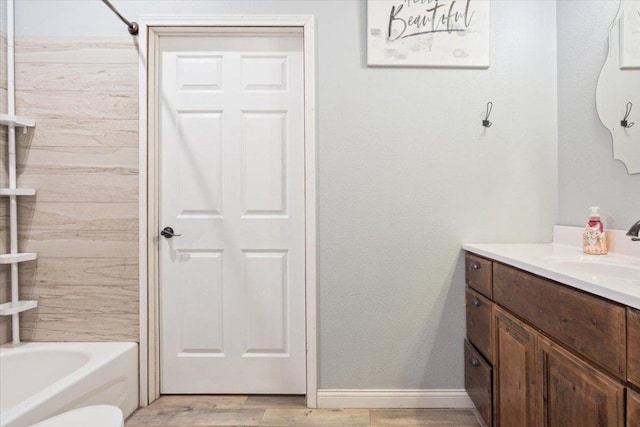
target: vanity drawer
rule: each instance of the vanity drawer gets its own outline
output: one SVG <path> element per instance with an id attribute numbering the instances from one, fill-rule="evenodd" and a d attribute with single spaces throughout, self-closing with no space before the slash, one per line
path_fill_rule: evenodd
<path id="1" fill-rule="evenodd" d="M 479 414 L 487 426 L 492 426 L 492 368 L 466 339 L 464 343 L 465 367 L 465 388 L 468 394 Z"/>
<path id="2" fill-rule="evenodd" d="M 489 298 L 492 298 L 492 261 L 467 253 L 465 257 L 465 262 L 466 284 L 477 291 Z"/>
<path id="3" fill-rule="evenodd" d="M 488 361 L 493 362 L 492 351 L 493 347 L 491 330 L 492 324 L 492 302 L 470 288 L 466 288 L 466 330 L 467 338 L 483 355 Z"/>
<path id="4" fill-rule="evenodd" d="M 640 311 L 629 308 L 627 308 L 627 356 L 628 376 L 628 380 L 635 385 L 640 387 Z"/>
<path id="5" fill-rule="evenodd" d="M 568 287 L 498 263 L 494 263 L 494 290 L 494 301 L 521 317 L 565 345 L 595 362 L 621 379 L 626 380 L 626 311 L 624 307 Z"/>

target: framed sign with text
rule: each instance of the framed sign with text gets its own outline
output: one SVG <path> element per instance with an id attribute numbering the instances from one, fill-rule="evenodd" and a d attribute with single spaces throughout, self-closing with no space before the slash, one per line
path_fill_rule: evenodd
<path id="1" fill-rule="evenodd" d="M 490 64 L 490 0 L 368 0 L 367 45 L 368 66 L 462 67 L 479 68 L 487 68 Z"/>
<path id="2" fill-rule="evenodd" d="M 621 3 L 622 11 L 620 18 L 620 69 L 640 69 L 640 0 L 626 0 Z"/>

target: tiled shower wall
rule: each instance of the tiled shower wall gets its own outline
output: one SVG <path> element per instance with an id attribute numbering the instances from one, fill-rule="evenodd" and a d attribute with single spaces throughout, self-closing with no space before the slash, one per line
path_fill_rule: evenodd
<path id="1" fill-rule="evenodd" d="M 16 44 L 16 114 L 36 119 L 36 129 L 18 138 L 18 186 L 38 189 L 36 198 L 23 197 L 19 201 L 20 251 L 38 253 L 38 261 L 23 263 L 20 268 L 21 299 L 38 299 L 38 308 L 21 315 L 21 332 L 23 340 L 44 341 L 138 341 L 138 78 L 137 51 L 130 39 L 21 39 Z M 7 209 L 2 211 L 4 221 Z"/>

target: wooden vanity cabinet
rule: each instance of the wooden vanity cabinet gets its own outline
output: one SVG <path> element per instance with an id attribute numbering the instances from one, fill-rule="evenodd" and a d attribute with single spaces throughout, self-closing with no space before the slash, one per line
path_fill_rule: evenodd
<path id="1" fill-rule="evenodd" d="M 473 275 L 466 292 L 467 336 L 465 343 L 465 356 L 476 354 L 483 356 L 485 378 L 479 379 L 478 372 L 465 367 L 465 383 L 479 414 L 487 426 L 506 427 L 544 426 L 549 427 L 640 427 L 640 311 L 613 302 L 485 258 L 467 255 L 467 272 Z M 480 395 L 479 390 L 487 390 L 490 385 L 492 390 L 491 415 L 487 413 L 486 393 Z M 492 266 L 492 275 L 478 273 L 487 266 Z M 470 262 L 478 262 L 481 268 L 470 268 Z M 485 379 L 488 371 L 492 372 L 492 380 Z M 489 306 L 491 319 L 486 321 Z"/>
<path id="2" fill-rule="evenodd" d="M 466 281 L 467 285 L 488 298 L 492 298 L 492 278 L 493 272 L 492 265 L 493 263 L 489 260 L 470 254 L 466 254 L 465 261 Z"/>
<path id="3" fill-rule="evenodd" d="M 466 339 L 464 344 L 465 360 L 465 388 L 475 406 L 479 416 L 484 424 L 489 427 L 493 425 L 493 375 L 492 366 L 494 346 L 493 341 L 493 317 L 492 286 L 493 264 L 490 260 L 470 254 L 466 254 L 465 261 L 466 281 L 467 285 L 466 292 Z"/>
<path id="4" fill-rule="evenodd" d="M 637 390 L 640 390 L 640 311 L 631 308 L 627 308 L 627 369 L 628 381 L 635 386 Z M 640 394 L 628 387 L 627 392 L 627 423 L 626 427 L 640 427 Z"/>
<path id="5" fill-rule="evenodd" d="M 467 338 L 489 362 L 493 361 L 492 301 L 473 290 L 467 287 L 466 292 L 466 322 Z"/>
<path id="6" fill-rule="evenodd" d="M 538 339 L 539 351 L 539 366 L 540 390 L 542 394 L 543 402 L 540 409 L 541 426 L 549 427 L 557 426 L 596 427 L 624 427 L 624 386 L 607 375 L 597 370 L 557 344 L 540 335 Z"/>
<path id="7" fill-rule="evenodd" d="M 492 426 L 492 414 L 493 410 L 492 401 L 493 397 L 492 378 L 492 370 L 491 366 L 483 357 L 469 342 L 465 340 L 464 345 L 465 367 L 465 387 L 470 398 L 474 404 L 479 415 L 487 426 Z"/>
<path id="8" fill-rule="evenodd" d="M 627 374 L 628 381 L 640 388 L 640 311 L 631 308 L 627 308 Z"/>
<path id="9" fill-rule="evenodd" d="M 536 419 L 539 400 L 536 388 L 536 331 L 496 305 L 494 311 L 495 349 L 494 374 L 494 412 L 495 426 L 506 426 L 533 427 L 538 425 Z"/>
<path id="10" fill-rule="evenodd" d="M 629 389 L 627 391 L 627 422 L 626 427 L 640 427 L 640 394 L 639 394 Z"/>
<path id="11" fill-rule="evenodd" d="M 507 309 L 573 350 L 598 364 L 622 380 L 626 380 L 626 319 L 626 310 L 623 306 L 537 276 L 497 263 L 494 266 L 494 277 L 493 290 L 495 303 Z"/>

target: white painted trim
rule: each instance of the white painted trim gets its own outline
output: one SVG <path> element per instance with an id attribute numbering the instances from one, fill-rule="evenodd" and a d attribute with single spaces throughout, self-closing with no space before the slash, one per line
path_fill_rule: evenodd
<path id="1" fill-rule="evenodd" d="M 466 391 L 454 389 L 413 390 L 375 389 L 362 390 L 352 389 L 323 389 L 317 391 L 317 402 L 319 408 L 382 408 L 386 409 L 401 408 L 460 408 L 469 409 L 474 407 Z"/>
<path id="2" fill-rule="evenodd" d="M 278 27 L 295 26 L 304 28 L 309 24 L 313 25 L 314 16 L 310 15 L 217 15 L 213 16 L 205 15 L 182 15 L 178 16 L 164 15 L 144 15 L 139 18 L 139 24 L 143 24 L 146 28 L 153 28 L 154 33 L 161 33 L 164 27 L 208 27 L 257 27 L 261 26 L 270 27 Z"/>
<path id="3" fill-rule="evenodd" d="M 315 37 L 314 16 L 308 16 L 303 24 L 305 89 L 305 98 L 304 102 L 305 114 L 305 235 L 306 307 L 307 385 L 306 399 L 308 408 L 317 408 L 317 357 L 318 353 L 317 342 L 317 284 L 318 280 L 317 269 L 317 174 L 316 142 L 315 57 Z"/>
<path id="4" fill-rule="evenodd" d="M 155 234 L 158 228 L 156 203 L 157 199 L 156 155 L 155 112 L 149 110 L 149 106 L 155 105 L 151 98 L 155 91 L 148 88 L 155 86 L 153 69 L 157 37 L 161 34 L 175 32 L 178 26 L 192 33 L 198 26 L 203 33 L 212 27 L 299 27 L 303 29 L 304 46 L 305 98 L 304 102 L 305 116 L 305 158 L 306 260 L 306 324 L 307 406 L 313 408 L 317 406 L 317 214 L 315 83 L 315 56 L 314 17 L 307 15 L 240 15 L 236 16 L 143 16 L 139 18 L 140 34 L 139 38 L 140 90 L 140 126 L 139 130 L 140 146 L 140 191 L 139 195 L 140 213 L 140 252 L 140 405 L 145 406 L 159 396 L 159 358 L 157 306 L 157 255 Z"/>
<path id="5" fill-rule="evenodd" d="M 139 28 L 138 48 L 139 68 L 139 202 L 139 259 L 139 386 L 139 405 L 143 408 L 155 399 L 149 397 L 149 369 L 148 356 L 149 352 L 148 313 L 148 274 L 147 263 L 149 252 L 147 242 L 148 237 L 147 230 L 148 225 L 147 198 L 147 122 L 147 27 L 142 25 Z"/>

